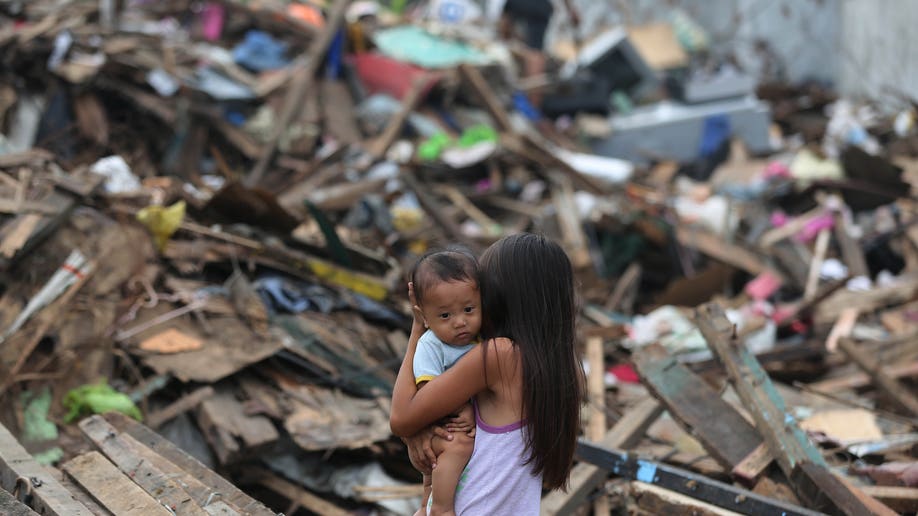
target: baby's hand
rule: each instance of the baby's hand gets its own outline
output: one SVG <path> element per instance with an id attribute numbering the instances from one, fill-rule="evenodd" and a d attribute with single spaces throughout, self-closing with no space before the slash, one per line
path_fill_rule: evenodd
<path id="1" fill-rule="evenodd" d="M 460 432 L 467 433 L 470 437 L 474 436 L 476 427 L 474 419 L 474 412 L 470 404 L 467 404 L 456 416 L 448 419 L 445 428 L 451 432 Z"/>

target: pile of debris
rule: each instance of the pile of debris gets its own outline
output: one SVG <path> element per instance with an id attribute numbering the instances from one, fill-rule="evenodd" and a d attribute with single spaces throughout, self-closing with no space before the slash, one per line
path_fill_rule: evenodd
<path id="1" fill-rule="evenodd" d="M 887 117 L 813 86 L 760 85 L 733 69 L 704 67 L 670 24 L 603 30 L 564 59 L 491 38 L 482 26 L 446 22 L 420 7 L 399 16 L 373 2 L 334 1 L 325 11 L 306 2 L 214 2 L 32 2 L 3 4 L 0 175 L 0 419 L 38 462 L 59 465 L 74 480 L 101 458 L 88 453 L 91 441 L 123 472 L 122 464 L 86 428 L 108 423 L 157 452 L 160 472 L 175 467 L 204 484 L 191 498 L 204 510 L 213 504 L 198 495 L 217 488 L 231 511 L 250 513 L 233 491 L 198 468 L 219 472 L 273 509 L 333 514 L 368 508 L 410 514 L 419 504 L 419 478 L 388 426 L 388 400 L 410 327 L 403 272 L 429 246 L 458 241 L 476 252 L 513 231 L 539 231 L 563 243 L 576 267 L 583 305 L 580 330 L 590 381 L 585 436 L 569 493 L 549 493 L 542 506 L 555 515 L 619 505 L 654 513 L 682 510 L 757 512 L 881 512 L 876 499 L 903 513 L 917 510 L 914 447 L 917 404 L 910 379 L 918 373 L 918 222 L 918 145 L 912 105 Z M 169 448 L 151 429 L 197 458 L 193 468 Z M 73 421 L 112 409 L 142 419 L 146 427 L 114 414 Z"/>

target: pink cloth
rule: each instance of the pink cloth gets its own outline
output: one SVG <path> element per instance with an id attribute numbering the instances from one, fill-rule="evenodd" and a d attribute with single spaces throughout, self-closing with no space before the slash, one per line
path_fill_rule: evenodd
<path id="1" fill-rule="evenodd" d="M 782 282 L 780 278 L 772 272 L 765 271 L 747 284 L 744 289 L 745 293 L 755 300 L 760 301 L 767 299 L 780 288 Z"/>

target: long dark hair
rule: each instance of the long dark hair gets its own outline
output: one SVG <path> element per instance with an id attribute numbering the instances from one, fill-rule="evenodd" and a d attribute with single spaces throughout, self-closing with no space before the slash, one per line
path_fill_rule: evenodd
<path id="1" fill-rule="evenodd" d="M 558 244 L 542 236 L 524 233 L 505 237 L 488 248 L 481 257 L 482 332 L 485 342 L 496 337 L 508 338 L 518 347 L 522 365 L 523 389 L 523 411 L 527 419 L 526 446 L 529 453 L 526 463 L 531 465 L 536 474 L 542 473 L 544 484 L 550 489 L 566 487 L 579 431 L 580 409 L 584 387 L 582 370 L 574 348 L 574 327 L 576 310 L 571 262 Z"/>

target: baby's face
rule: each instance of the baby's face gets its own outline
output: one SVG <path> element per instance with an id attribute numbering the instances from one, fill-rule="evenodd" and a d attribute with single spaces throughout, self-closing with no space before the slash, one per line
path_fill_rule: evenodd
<path id="1" fill-rule="evenodd" d="M 469 344 L 479 333 L 481 324 L 480 301 L 480 293 L 476 282 L 470 281 L 452 281 L 450 282 L 441 282 L 428 289 L 424 296 L 424 302 L 420 308 L 425 324 L 440 340 L 449 345 L 460 346 Z"/>

